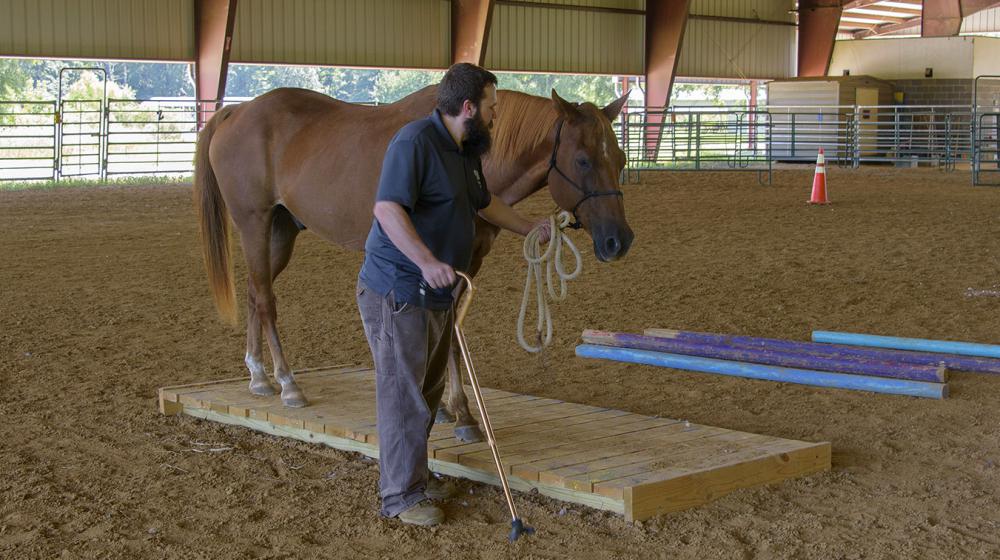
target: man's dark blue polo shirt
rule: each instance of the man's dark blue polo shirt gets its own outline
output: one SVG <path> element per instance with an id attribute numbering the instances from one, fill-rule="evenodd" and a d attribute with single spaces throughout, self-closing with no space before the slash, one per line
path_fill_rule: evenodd
<path id="1" fill-rule="evenodd" d="M 376 201 L 391 201 L 403 206 L 421 239 L 435 257 L 461 271 L 467 271 L 471 262 L 476 213 L 490 204 L 491 199 L 485 183 L 480 159 L 463 154 L 443 123 L 440 113 L 436 109 L 431 115 L 403 127 L 390 142 L 383 163 Z M 418 291 L 422 276 L 419 268 L 394 245 L 378 222 L 374 221 L 365 245 L 365 258 L 359 277 L 363 283 L 384 296 L 393 290 L 395 300 L 438 310 L 450 307 L 452 299 L 450 290 L 428 290 L 423 299 Z"/>

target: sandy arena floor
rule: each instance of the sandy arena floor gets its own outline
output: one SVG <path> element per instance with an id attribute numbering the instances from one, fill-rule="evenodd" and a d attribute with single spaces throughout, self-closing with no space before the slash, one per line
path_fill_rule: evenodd
<path id="1" fill-rule="evenodd" d="M 635 331 L 651 326 L 805 339 L 814 328 L 998 343 L 1000 298 L 970 290 L 1000 290 L 1000 190 L 970 187 L 969 173 L 873 168 L 854 171 L 830 169 L 831 207 L 808 207 L 811 169 L 778 170 L 772 187 L 759 187 L 752 175 L 715 173 L 646 174 L 641 184 L 625 186 L 625 199 L 637 242 L 625 261 L 601 266 L 588 251 L 583 277 L 571 285 L 569 301 L 554 307 L 557 335 L 553 348 L 541 359 L 517 349 L 514 327 L 523 278 L 519 239 L 504 234 L 488 259 L 467 331 L 486 386 L 752 432 L 834 444 L 833 472 L 725 497 L 705 507 L 632 525 L 613 515 L 532 495 L 517 495 L 523 515 L 540 533 L 511 546 L 504 541 L 508 525 L 502 494 L 494 488 L 460 481 L 462 495 L 446 504 L 449 522 L 435 531 L 410 528 L 377 516 L 377 465 L 358 456 L 156 411 L 157 387 L 243 375 L 244 331 L 217 320 L 203 273 L 189 186 L 0 191 L 0 419 L 0 557 L 7 558 L 668 558 L 1000 558 L 1000 377 L 956 373 L 949 401 L 937 401 L 797 386 L 576 359 L 572 351 L 583 328 Z M 360 257 L 306 234 L 301 237 L 291 267 L 278 281 L 280 325 L 292 367 L 371 362 L 352 296 Z M 545 194 L 523 203 L 520 210 L 538 216 L 552 205 Z"/>

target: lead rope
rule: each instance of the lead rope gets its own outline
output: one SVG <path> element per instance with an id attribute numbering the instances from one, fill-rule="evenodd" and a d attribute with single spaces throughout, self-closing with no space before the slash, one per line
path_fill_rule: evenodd
<path id="1" fill-rule="evenodd" d="M 566 285 L 568 281 L 577 278 L 582 270 L 582 261 L 580 253 L 570 238 L 562 232 L 570 224 L 571 215 L 564 211 L 555 216 L 549 216 L 551 237 L 543 254 L 538 237 L 540 228 L 535 228 L 524 238 L 523 253 L 528 266 L 525 285 L 517 323 L 517 336 L 520 346 L 529 353 L 537 353 L 550 344 L 552 339 L 553 329 L 549 306 L 542 285 L 542 268 L 543 262 L 546 270 L 546 287 L 552 301 L 562 301 L 567 295 Z M 527 342 L 524 335 L 524 326 L 527 308 L 533 284 L 537 303 L 537 314 L 536 339 L 539 345 L 533 346 Z M 575 269 L 570 273 L 566 273 L 562 260 L 563 245 L 567 246 L 575 259 Z M 553 276 L 553 268 L 558 278 L 559 290 L 558 295 L 554 289 Z"/>

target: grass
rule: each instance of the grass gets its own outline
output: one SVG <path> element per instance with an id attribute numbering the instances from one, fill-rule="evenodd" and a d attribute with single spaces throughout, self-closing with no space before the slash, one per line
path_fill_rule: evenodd
<path id="1" fill-rule="evenodd" d="M 93 179 L 73 178 L 58 180 L 0 181 L 0 191 L 33 190 L 63 188 L 76 188 L 118 186 L 159 185 L 166 184 L 170 185 L 192 183 L 192 176 L 151 176 L 135 176 L 111 177 L 105 180 Z"/>

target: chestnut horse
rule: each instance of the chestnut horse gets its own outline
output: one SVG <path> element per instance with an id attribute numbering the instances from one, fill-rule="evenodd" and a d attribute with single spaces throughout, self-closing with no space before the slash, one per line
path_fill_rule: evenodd
<path id="1" fill-rule="evenodd" d="M 237 106 L 225 107 L 214 115 L 200 133 L 195 162 L 194 200 L 199 218 L 205 263 L 212 292 L 220 314 L 235 324 L 236 302 L 229 246 L 229 218 L 238 229 L 248 270 L 247 341 L 245 361 L 250 373 L 250 393 L 269 397 L 276 392 L 265 372 L 261 339 L 263 329 L 273 361 L 273 370 L 284 406 L 299 407 L 308 404 L 286 361 L 278 333 L 273 281 L 289 263 L 296 237 L 302 229 L 309 229 L 324 239 L 350 249 L 361 250 L 373 220 L 372 210 L 384 153 L 395 132 L 409 122 L 428 115 L 436 105 L 436 86 L 427 87 L 391 105 L 373 107 L 348 104 L 309 90 L 281 88 Z M 552 100 L 510 91 L 500 91 L 493 135 L 493 148 L 483 161 L 488 189 L 511 206 L 547 185 L 557 206 L 571 210 L 592 238 L 596 257 L 602 261 L 616 260 L 627 252 L 634 236 L 626 221 L 617 179 L 626 162 L 611 126 L 626 101 L 626 95 L 600 110 L 591 103 L 571 104 L 552 92 Z M 449 365 L 449 395 L 439 418 L 457 418 L 456 435 L 467 441 L 479 441 L 482 436 L 470 411 L 454 358 Z M 471 275 L 476 274 L 498 231 L 496 227 L 478 218 Z"/>

